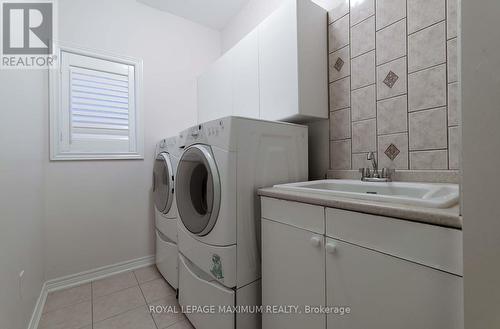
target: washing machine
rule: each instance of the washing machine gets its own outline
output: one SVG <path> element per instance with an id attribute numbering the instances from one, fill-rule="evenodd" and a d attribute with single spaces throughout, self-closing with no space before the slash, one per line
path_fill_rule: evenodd
<path id="1" fill-rule="evenodd" d="M 175 186 L 179 218 L 178 223 L 179 267 L 179 303 L 183 306 L 215 306 L 215 312 L 193 312 L 186 314 L 196 329 L 255 329 L 260 327 L 260 314 L 251 312 L 243 313 L 220 312 L 219 307 L 236 306 L 252 307 L 260 304 L 260 204 L 256 189 L 280 183 L 302 181 L 308 179 L 308 127 L 294 124 L 236 117 L 226 117 L 192 127 L 184 132 L 185 138 L 184 150 L 178 164 Z"/>
<path id="2" fill-rule="evenodd" d="M 177 222 L 178 216 L 174 184 L 177 166 L 182 150 L 180 147 L 182 143 L 182 135 L 161 140 L 157 145 L 153 173 L 153 190 L 155 209 L 155 228 L 156 264 L 159 271 L 168 283 L 177 290 L 178 287 L 178 249 Z"/>

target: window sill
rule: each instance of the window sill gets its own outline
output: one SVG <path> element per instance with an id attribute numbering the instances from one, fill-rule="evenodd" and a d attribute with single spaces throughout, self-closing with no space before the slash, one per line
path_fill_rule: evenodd
<path id="1" fill-rule="evenodd" d="M 75 161 L 96 160 L 144 160 L 144 155 L 136 153 L 114 154 L 106 154 L 84 153 L 68 153 L 66 154 L 61 154 L 51 155 L 50 160 L 53 161 Z"/>

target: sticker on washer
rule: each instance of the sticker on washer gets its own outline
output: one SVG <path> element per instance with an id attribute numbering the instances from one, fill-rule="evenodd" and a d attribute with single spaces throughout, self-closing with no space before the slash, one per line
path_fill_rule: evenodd
<path id="1" fill-rule="evenodd" d="M 218 280 L 220 280 L 224 279 L 223 272 L 222 264 L 220 256 L 216 254 L 213 254 L 212 257 L 212 262 L 211 266 L 210 271 Z"/>

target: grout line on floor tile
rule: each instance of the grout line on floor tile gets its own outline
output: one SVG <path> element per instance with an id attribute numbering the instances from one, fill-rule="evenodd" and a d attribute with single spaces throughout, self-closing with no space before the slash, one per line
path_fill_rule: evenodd
<path id="1" fill-rule="evenodd" d="M 131 311 L 135 310 L 141 307 L 147 307 L 147 305 L 141 305 L 136 307 L 135 307 L 121 312 L 105 318 L 98 321 L 95 321 L 95 323 L 99 323 L 106 320 L 113 318 L 117 316 L 119 316 Z"/>
<path id="2" fill-rule="evenodd" d="M 149 310 L 149 303 L 147 301 L 142 289 L 141 284 L 139 284 L 139 288 L 140 290 L 146 305 L 147 312 L 148 312 L 150 316 L 153 321 L 154 324 L 157 329 L 160 329 L 154 318 L 152 313 Z M 134 277 L 135 277 L 137 282 L 139 283 L 139 282 L 135 273 L 135 271 L 133 271 Z"/>
<path id="3" fill-rule="evenodd" d="M 148 266 L 147 266 L 133 270 L 132 271 L 136 277 L 136 279 L 139 285 L 147 283 L 161 278 L 161 275 L 157 277 L 151 279 L 145 280 L 147 281 L 139 282 L 139 281 L 136 275 L 135 271 L 148 267 L 152 267 L 154 266 L 156 271 L 158 271 L 158 270 L 155 265 L 150 265 Z M 343 79 L 342 77 L 340 80 Z M 345 76 L 344 78 L 346 78 Z"/>
<path id="4" fill-rule="evenodd" d="M 67 304 L 62 305 L 53 309 L 54 310 L 47 311 L 46 308 L 47 304 L 47 300 L 45 302 L 44 307 L 42 311 L 42 314 L 48 313 L 71 306 L 73 306 L 81 303 L 86 302 L 91 300 L 91 296 L 90 298 L 81 300 Z M 88 283 L 85 283 L 70 287 L 61 289 L 51 292 L 49 292 L 47 298 L 48 300 L 49 295 L 55 292 L 61 292 L 79 287 L 86 285 L 90 285 L 90 282 L 86 282 Z M 92 294 L 92 287 L 90 293 Z"/>
<path id="5" fill-rule="evenodd" d="M 116 316 L 121 315 L 132 310 L 134 310 L 137 308 L 147 306 L 147 305 L 146 301 L 145 304 L 140 306 L 129 309 L 109 317 L 96 321 L 96 323 L 101 322 L 108 319 L 112 318 Z M 137 287 L 138 287 L 145 301 L 144 295 L 141 289 L 139 284 L 138 286 L 134 286 L 123 289 L 117 291 L 102 297 L 104 297 L 109 296 L 115 293 L 121 292 L 125 290 L 130 289 Z M 101 297 L 99 297 L 95 299 L 100 299 Z"/>
<path id="6" fill-rule="evenodd" d="M 133 288 L 137 286 L 141 286 L 138 284 L 131 286 L 117 290 L 110 293 L 105 294 L 101 296 L 96 297 L 96 299 L 99 299 L 103 297 L 106 297 L 115 293 L 121 292 L 125 290 Z"/>
<path id="7" fill-rule="evenodd" d="M 138 285 L 140 286 L 140 283 L 135 273 L 135 270 L 133 270 L 131 271 Z"/>
<path id="8" fill-rule="evenodd" d="M 80 304 L 91 302 L 91 299 L 87 299 L 89 300 L 82 301 L 65 306 L 52 310 L 49 311 L 42 314 L 47 314 L 52 313 L 56 311 L 57 311 L 71 307 L 73 307 Z"/>
<path id="9" fill-rule="evenodd" d="M 101 320 L 95 322 L 95 324 L 102 323 L 100 322 L 106 321 L 111 319 L 122 315 L 129 312 L 135 311 L 139 309 L 144 307 L 144 305 L 142 305 L 137 307 L 136 307 L 120 313 L 114 315 Z M 92 329 L 94 326 L 94 321 L 92 324 Z"/>

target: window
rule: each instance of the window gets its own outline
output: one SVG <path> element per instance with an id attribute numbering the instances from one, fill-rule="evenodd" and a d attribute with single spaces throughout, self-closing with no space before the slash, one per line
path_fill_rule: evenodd
<path id="1" fill-rule="evenodd" d="M 59 46 L 58 51 L 60 69 L 51 71 L 50 82 L 51 102 L 50 106 L 51 144 L 51 160 L 106 159 L 142 159 L 144 154 L 142 118 L 141 111 L 142 61 L 110 55 L 99 54 L 85 50 Z"/>

